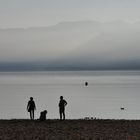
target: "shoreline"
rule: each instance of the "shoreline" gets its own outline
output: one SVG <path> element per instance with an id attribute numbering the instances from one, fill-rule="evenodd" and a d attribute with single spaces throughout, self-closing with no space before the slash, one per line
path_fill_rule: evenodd
<path id="1" fill-rule="evenodd" d="M 124 120 L 106 119 L 99 119 L 89 120 L 75 119 L 62 121 L 55 119 L 49 119 L 45 121 L 34 120 L 20 119 L 12 119 L 10 120 L 0 120 L 0 139 L 3 140 L 33 140 L 139 140 L 140 138 L 140 120 Z"/>

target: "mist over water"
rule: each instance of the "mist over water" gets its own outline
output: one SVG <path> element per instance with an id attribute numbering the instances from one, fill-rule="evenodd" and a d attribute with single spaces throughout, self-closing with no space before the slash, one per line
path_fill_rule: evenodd
<path id="1" fill-rule="evenodd" d="M 27 103 L 30 97 L 34 97 L 37 109 L 35 113 L 35 119 L 39 118 L 40 111 L 47 109 L 48 111 L 47 117 L 52 119 L 59 118 L 58 106 L 59 98 L 62 95 L 68 103 L 66 110 L 66 119 L 74 119 L 88 117 L 104 118 L 115 119 L 140 119 L 140 113 L 139 109 L 140 103 L 139 99 L 140 97 L 139 90 L 140 92 L 140 71 L 58 71 L 53 72 L 49 71 L 46 72 L 1 72 L 0 75 L 0 119 L 23 118 L 29 118 L 29 114 L 26 110 Z M 88 81 L 89 85 L 87 86 L 84 85 L 85 81 Z M 123 110 L 119 109 L 122 107 L 126 108 Z"/>
<path id="2" fill-rule="evenodd" d="M 136 22 L 131 24 L 122 20 L 121 21 L 107 22 L 92 21 L 88 20 L 82 20 L 84 21 L 62 22 L 57 24 L 53 26 L 39 27 L 30 28 L 6 29 L 0 29 L 0 71 L 4 71 L 35 70 L 46 70 L 51 69 L 60 70 L 79 70 L 83 69 L 90 70 L 129 70 L 136 70 L 140 69 L 140 46 L 139 48 L 140 40 L 140 24 Z"/>

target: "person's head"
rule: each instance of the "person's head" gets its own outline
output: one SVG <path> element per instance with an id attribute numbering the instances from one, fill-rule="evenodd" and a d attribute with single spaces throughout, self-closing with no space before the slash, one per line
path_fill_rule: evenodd
<path id="1" fill-rule="evenodd" d="M 63 100 L 63 96 L 60 96 L 60 99 Z"/>
<path id="2" fill-rule="evenodd" d="M 30 100 L 33 100 L 33 97 L 30 97 Z"/>

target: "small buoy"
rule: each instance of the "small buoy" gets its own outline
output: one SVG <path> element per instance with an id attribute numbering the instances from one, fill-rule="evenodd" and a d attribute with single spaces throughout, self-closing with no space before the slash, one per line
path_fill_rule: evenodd
<path id="1" fill-rule="evenodd" d="M 124 108 L 122 107 L 119 109 L 124 110 Z"/>
<path id="2" fill-rule="evenodd" d="M 85 86 L 88 86 L 88 82 L 85 82 Z"/>

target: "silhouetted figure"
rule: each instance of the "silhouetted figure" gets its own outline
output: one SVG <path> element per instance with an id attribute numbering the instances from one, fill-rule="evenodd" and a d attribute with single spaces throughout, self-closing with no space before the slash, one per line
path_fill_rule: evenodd
<path id="1" fill-rule="evenodd" d="M 63 98 L 63 96 L 60 96 L 59 109 L 60 116 L 60 120 L 62 120 L 62 117 L 64 121 L 65 119 L 65 107 L 67 104 L 67 103 Z"/>
<path id="2" fill-rule="evenodd" d="M 85 86 L 88 86 L 88 82 L 85 82 Z"/>
<path id="3" fill-rule="evenodd" d="M 45 121 L 46 119 L 47 110 L 45 110 L 40 113 L 40 119 L 39 117 L 40 121 Z"/>
<path id="4" fill-rule="evenodd" d="M 34 101 L 32 96 L 31 98 L 30 96 L 30 100 L 28 102 L 27 106 L 27 110 L 30 114 L 30 119 L 33 120 L 34 120 L 34 110 L 36 110 L 36 106 Z"/>

